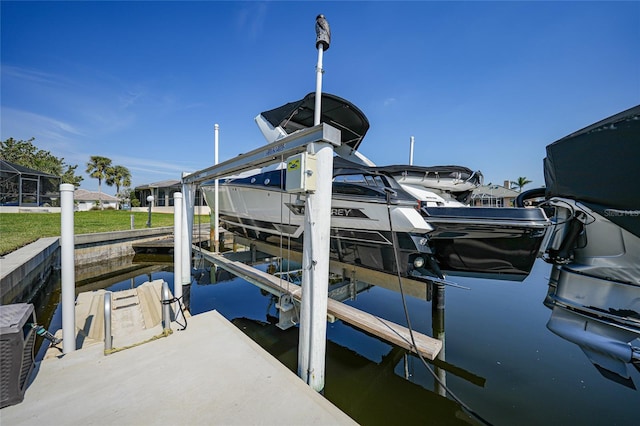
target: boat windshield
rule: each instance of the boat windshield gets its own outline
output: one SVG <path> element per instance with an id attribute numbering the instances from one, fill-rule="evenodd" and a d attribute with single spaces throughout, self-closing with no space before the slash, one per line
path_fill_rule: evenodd
<path id="1" fill-rule="evenodd" d="M 332 185 L 334 194 L 340 194 L 373 197 L 385 199 L 387 195 L 384 188 L 394 188 L 394 199 L 402 198 L 413 199 L 406 194 L 398 185 L 394 185 L 395 181 L 388 179 L 382 175 L 361 173 L 350 173 L 334 176 Z"/>
<path id="2" fill-rule="evenodd" d="M 343 175 L 335 176 L 333 180 L 334 183 L 347 183 L 365 185 L 375 187 L 379 187 L 383 188 L 386 186 L 381 176 L 377 175 L 376 176 L 360 174 L 350 174 L 348 175 Z"/>

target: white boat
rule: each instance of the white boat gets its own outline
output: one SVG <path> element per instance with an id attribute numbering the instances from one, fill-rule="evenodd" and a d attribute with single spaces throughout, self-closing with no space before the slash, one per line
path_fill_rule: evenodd
<path id="1" fill-rule="evenodd" d="M 358 169 L 352 169 L 353 173 L 346 171 L 334 183 L 331 210 L 331 249 L 336 258 L 343 262 L 356 264 L 374 269 L 392 272 L 398 271 L 391 261 L 393 255 L 394 237 L 399 241 L 398 253 L 401 264 L 400 273 L 406 276 L 423 267 L 432 258 L 426 235 L 433 229 L 423 218 L 417 209 L 415 200 L 403 191 L 392 179 L 379 175 L 365 175 Z M 220 185 L 219 204 L 220 220 L 225 229 L 243 236 L 279 244 L 283 243 L 293 250 L 301 250 L 304 225 L 304 209 L 306 197 L 302 194 L 290 194 L 285 191 L 286 170 L 279 165 L 261 171 L 255 175 L 224 180 Z M 207 200 L 212 200 L 214 187 L 203 183 L 202 189 Z"/>
<path id="2" fill-rule="evenodd" d="M 447 274 L 480 276 L 521 281 L 529 273 L 538 253 L 548 222 L 542 209 L 484 209 L 464 206 L 459 200 L 454 203 L 429 203 L 410 190 L 420 186 L 424 192 L 432 189 L 434 193 L 461 194 L 467 192 L 480 180 L 481 174 L 462 167 L 450 166 L 455 175 L 435 180 L 412 177 L 415 171 L 426 173 L 427 168 L 396 166 L 378 167 L 357 150 L 369 127 L 368 119 L 356 106 L 337 96 L 324 93 L 322 99 L 322 121 L 341 130 L 341 146 L 335 148 L 330 249 L 332 257 L 343 262 L 426 280 L 441 279 Z M 220 184 L 219 215 L 222 225 L 229 230 L 247 237 L 302 248 L 305 194 L 287 194 L 285 163 L 275 165 L 224 180 Z M 314 92 L 302 99 L 262 113 L 255 119 L 268 142 L 273 142 L 296 131 L 313 126 Z M 214 185 L 210 182 L 202 184 L 203 194 L 212 207 Z M 399 267 L 394 261 L 394 247 L 399 259 Z"/>

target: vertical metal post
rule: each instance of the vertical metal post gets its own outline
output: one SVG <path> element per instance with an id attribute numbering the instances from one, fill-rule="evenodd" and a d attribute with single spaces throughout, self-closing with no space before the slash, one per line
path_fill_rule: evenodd
<path id="1" fill-rule="evenodd" d="M 315 192 L 308 193 L 306 197 L 303 248 L 302 301 L 301 299 L 298 362 L 298 375 L 310 386 L 320 393 L 324 388 L 326 341 L 326 321 L 328 297 L 328 261 L 331 213 L 333 146 L 326 142 L 317 142 L 309 145 L 306 150 L 317 157 L 317 187 Z M 316 69 L 316 89 L 314 119 L 314 125 L 320 124 L 321 115 L 322 69 L 323 51 L 329 47 L 330 32 L 328 24 L 322 14 L 316 18 L 316 47 L 318 51 L 318 61 Z"/>
<path id="2" fill-rule="evenodd" d="M 183 184 L 182 187 L 182 227 L 182 233 L 181 237 L 182 245 L 181 260 L 182 264 L 181 273 L 181 285 L 183 286 L 191 284 L 191 279 L 192 239 L 194 219 L 195 197 L 195 185 L 191 184 Z"/>
<path id="3" fill-rule="evenodd" d="M 316 71 L 316 86 L 314 112 L 314 125 L 320 124 L 321 120 L 321 95 L 322 91 L 323 57 L 323 47 L 321 43 L 318 47 L 318 57 Z"/>
<path id="4" fill-rule="evenodd" d="M 162 288 L 162 318 L 163 330 L 165 331 L 172 330 L 170 325 L 171 321 L 170 314 L 170 307 L 169 303 L 167 303 L 170 299 L 170 295 L 168 283 L 165 281 L 163 281 Z"/>
<path id="5" fill-rule="evenodd" d="M 215 178 L 214 189 L 214 214 L 213 214 L 214 250 L 215 252 L 219 252 L 219 187 L 219 180 Z M 214 164 L 217 165 L 218 163 L 219 129 L 219 125 L 215 123 L 214 128 Z"/>
<path id="6" fill-rule="evenodd" d="M 135 227 L 134 222 L 134 215 L 130 215 L 130 229 L 133 230 L 134 230 Z"/>
<path id="7" fill-rule="evenodd" d="M 104 348 L 105 352 L 111 350 L 113 345 L 112 331 L 111 329 L 112 297 L 112 293 L 108 290 L 104 295 Z"/>
<path id="8" fill-rule="evenodd" d="M 174 194 L 174 296 L 177 300 L 175 307 L 175 313 L 176 321 L 183 322 L 180 312 L 181 303 L 179 299 L 182 297 L 182 232 L 183 228 L 182 217 L 182 204 L 183 198 L 182 193 L 178 192 Z"/>
<path id="9" fill-rule="evenodd" d="M 327 143 L 315 143 L 308 146 L 315 151 L 317 162 L 317 188 L 315 192 L 307 195 L 305 207 L 305 215 L 303 249 L 302 299 L 300 313 L 300 331 L 298 364 L 299 376 L 317 391 L 322 391 L 324 387 L 325 357 L 326 347 L 326 317 L 327 313 L 329 268 L 328 260 L 331 216 L 331 207 L 333 150 L 331 145 Z"/>
<path id="10" fill-rule="evenodd" d="M 411 136 L 410 139 L 410 152 L 409 161 L 409 165 L 413 165 L 414 149 L 414 136 Z"/>
<path id="11" fill-rule="evenodd" d="M 76 350 L 75 322 L 75 268 L 74 245 L 74 185 L 70 184 L 60 184 L 61 210 L 61 236 L 60 240 L 61 254 L 61 291 L 62 313 L 63 337 L 63 353 L 69 353 Z"/>
<path id="12" fill-rule="evenodd" d="M 146 199 L 148 203 L 148 220 L 146 226 L 149 228 L 151 228 L 152 220 L 152 208 L 155 197 L 152 195 L 151 195 L 146 198 Z"/>

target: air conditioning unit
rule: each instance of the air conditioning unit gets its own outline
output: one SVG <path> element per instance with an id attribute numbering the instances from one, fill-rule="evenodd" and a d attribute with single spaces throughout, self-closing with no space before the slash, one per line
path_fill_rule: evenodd
<path id="1" fill-rule="evenodd" d="M 23 399 L 30 375 L 34 366 L 34 349 L 36 337 L 32 324 L 36 324 L 35 312 L 32 304 L 22 304 L 0 305 L 0 408 L 20 403 Z"/>

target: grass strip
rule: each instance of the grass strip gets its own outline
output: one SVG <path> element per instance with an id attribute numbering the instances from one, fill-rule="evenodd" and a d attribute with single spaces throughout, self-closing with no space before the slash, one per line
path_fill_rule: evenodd
<path id="1" fill-rule="evenodd" d="M 40 238 L 60 236 L 61 213 L 0 213 L 0 255 L 5 255 L 17 249 L 33 242 Z M 134 216 L 134 229 L 146 228 L 148 217 L 148 212 L 136 212 L 117 210 L 93 210 L 74 213 L 74 234 L 81 234 L 128 230 L 131 230 L 131 216 Z M 174 226 L 174 215 L 170 213 L 152 213 L 152 227 Z M 200 223 L 209 223 L 209 216 L 201 216 Z M 193 222 L 198 223 L 197 216 Z"/>

